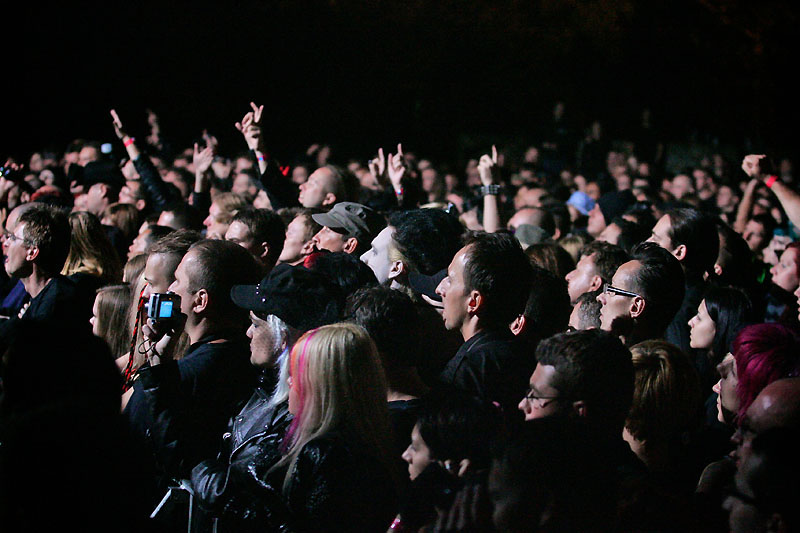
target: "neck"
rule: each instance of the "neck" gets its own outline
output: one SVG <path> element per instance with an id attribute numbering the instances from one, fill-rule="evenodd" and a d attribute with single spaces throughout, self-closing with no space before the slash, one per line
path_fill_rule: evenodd
<path id="1" fill-rule="evenodd" d="M 461 327 L 460 330 L 465 342 L 477 334 L 481 332 L 486 329 L 480 322 L 479 318 L 476 316 L 472 316 L 467 319 Z"/>
<path id="2" fill-rule="evenodd" d="M 194 344 L 205 337 L 211 335 L 231 332 L 234 328 L 226 322 L 220 321 L 211 321 L 207 318 L 202 318 L 194 322 L 191 317 L 185 326 L 185 330 L 190 339 L 190 343 Z"/>
<path id="3" fill-rule="evenodd" d="M 388 384 L 387 399 L 388 401 L 416 399 L 422 396 L 427 392 L 427 388 L 420 378 L 416 369 L 412 367 L 406 367 L 398 369 L 394 368 L 387 372 Z"/>
<path id="4" fill-rule="evenodd" d="M 33 274 L 21 280 L 27 293 L 33 298 L 34 298 L 40 294 L 54 276 L 50 275 L 46 275 L 38 270 L 34 270 Z"/>

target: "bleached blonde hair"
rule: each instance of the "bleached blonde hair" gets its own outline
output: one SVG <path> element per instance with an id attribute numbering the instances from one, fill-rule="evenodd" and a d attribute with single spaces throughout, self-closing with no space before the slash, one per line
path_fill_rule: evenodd
<path id="1" fill-rule="evenodd" d="M 284 493 L 288 490 L 297 458 L 308 443 L 346 425 L 348 437 L 363 443 L 365 452 L 373 454 L 392 472 L 390 429 L 386 398 L 387 384 L 375 344 L 363 328 L 352 323 L 339 323 L 312 330 L 303 335 L 293 347 L 290 357 L 290 370 L 299 405 L 286 439 L 287 449 L 283 458 L 274 466 L 273 471 L 288 465 L 283 487 Z"/>

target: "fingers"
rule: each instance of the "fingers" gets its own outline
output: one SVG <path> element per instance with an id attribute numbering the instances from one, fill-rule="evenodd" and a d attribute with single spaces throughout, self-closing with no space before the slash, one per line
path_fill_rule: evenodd
<path id="1" fill-rule="evenodd" d="M 110 112 L 114 125 L 120 128 L 122 127 L 121 121 L 117 113 L 114 109 L 111 109 Z"/>
<path id="2" fill-rule="evenodd" d="M 237 121 L 234 125 L 237 130 L 241 132 L 243 132 L 243 128 L 240 122 Z"/>
<path id="3" fill-rule="evenodd" d="M 402 143 L 398 143 L 397 148 L 397 154 L 399 157 L 403 157 Z"/>
<path id="4" fill-rule="evenodd" d="M 494 163 L 497 163 L 498 159 L 498 155 L 497 150 L 495 145 L 492 145 L 492 156 L 491 158 Z"/>
<path id="5" fill-rule="evenodd" d="M 197 157 L 198 157 L 200 153 L 198 143 L 194 143 L 194 156 Z"/>
<path id="6" fill-rule="evenodd" d="M 378 153 L 378 158 L 381 162 L 385 160 L 385 156 L 384 153 L 383 148 L 379 148 Z"/>

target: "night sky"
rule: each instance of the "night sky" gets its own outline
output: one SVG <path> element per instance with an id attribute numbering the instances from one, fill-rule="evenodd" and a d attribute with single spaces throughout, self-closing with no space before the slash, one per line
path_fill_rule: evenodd
<path id="1" fill-rule="evenodd" d="M 295 154 L 313 142 L 331 142 L 339 154 L 366 157 L 378 146 L 397 142 L 435 157 L 454 157 L 460 145 L 495 140 L 532 139 L 557 98 L 566 101 L 568 114 L 580 128 L 599 117 L 612 135 L 631 127 L 645 105 L 654 111 L 654 122 L 667 139 L 696 138 L 740 145 L 747 138 L 753 146 L 785 151 L 796 143 L 789 136 L 800 116 L 796 85 L 788 80 L 797 67 L 792 43 L 799 14 L 789 2 L 623 0 L 595 1 L 331 1 L 138 2 L 97 4 L 92 8 L 64 2 L 44 10 L 34 1 L 15 8 L 15 16 L 4 23 L 5 84 L 0 155 L 23 155 L 50 144 L 60 150 L 75 137 L 107 141 L 113 138 L 107 110 L 116 106 L 129 130 L 143 134 L 147 106 L 159 113 L 165 135 L 184 147 L 206 127 L 220 138 L 223 152 L 232 153 L 244 147 L 234 126 L 253 100 L 266 105 L 268 138 L 277 153 Z"/>

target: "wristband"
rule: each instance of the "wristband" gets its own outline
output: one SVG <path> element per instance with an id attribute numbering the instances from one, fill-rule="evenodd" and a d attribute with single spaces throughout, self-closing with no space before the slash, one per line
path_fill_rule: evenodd
<path id="1" fill-rule="evenodd" d="M 134 144 L 135 140 L 135 138 L 131 137 L 130 136 L 127 140 L 123 141 L 123 143 L 126 148 L 131 145 Z"/>
<path id="2" fill-rule="evenodd" d="M 480 187 L 480 192 L 482 196 L 493 195 L 498 195 L 501 187 L 497 184 L 491 184 L 489 185 L 485 185 Z"/>
<path id="3" fill-rule="evenodd" d="M 399 197 L 403 196 L 404 194 L 404 190 L 402 187 L 398 190 L 396 190 L 394 191 L 396 196 Z"/>
<path id="4" fill-rule="evenodd" d="M 260 162 L 264 162 L 265 160 L 265 156 L 262 154 L 258 153 L 257 156 L 257 160 Z"/>
<path id="5" fill-rule="evenodd" d="M 771 189 L 774 184 L 778 179 L 779 178 L 775 175 L 770 175 L 765 182 L 766 187 Z"/>

